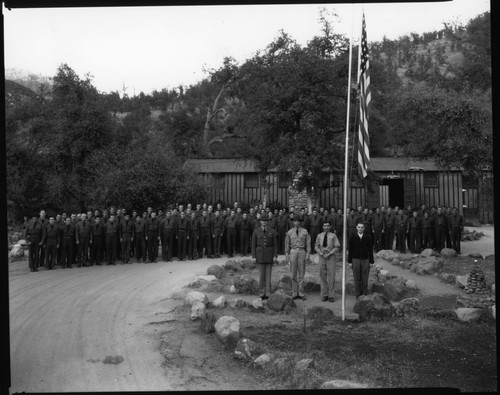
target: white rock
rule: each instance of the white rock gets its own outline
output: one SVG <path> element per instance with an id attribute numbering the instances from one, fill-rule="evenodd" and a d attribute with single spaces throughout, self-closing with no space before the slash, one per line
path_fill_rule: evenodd
<path id="1" fill-rule="evenodd" d="M 434 249 L 427 248 L 429 249 L 425 249 L 421 252 L 420 256 L 423 257 L 427 257 L 436 255 L 436 253 L 432 250 Z"/>
<path id="2" fill-rule="evenodd" d="M 212 303 L 212 306 L 216 308 L 222 308 L 226 306 L 227 302 L 227 301 L 224 295 L 220 295 L 219 297 L 215 299 Z"/>
<path id="3" fill-rule="evenodd" d="M 22 245 L 18 243 L 19 244 L 15 244 L 10 251 L 9 256 L 12 257 L 23 257 L 24 255 L 24 250 Z"/>
<path id="4" fill-rule="evenodd" d="M 359 314 L 357 313 L 350 312 L 346 312 L 345 315 L 345 321 L 350 322 L 359 322 L 360 320 Z"/>
<path id="5" fill-rule="evenodd" d="M 259 298 L 254 299 L 251 303 L 251 304 L 255 309 L 259 309 L 263 308 L 262 300 Z"/>
<path id="6" fill-rule="evenodd" d="M 200 275 L 202 276 L 198 276 L 195 278 L 209 282 L 216 281 L 217 279 L 217 277 L 213 275 Z"/>
<path id="7" fill-rule="evenodd" d="M 192 291 L 194 292 L 189 292 L 186 296 L 184 300 L 184 304 L 191 306 L 196 302 L 200 302 L 206 304 L 208 303 L 208 298 L 204 293 L 196 291 Z"/>
<path id="8" fill-rule="evenodd" d="M 471 321 L 476 320 L 481 316 L 481 309 L 477 308 L 459 308 L 455 310 L 457 317 L 460 321 L 467 322 Z"/>
<path id="9" fill-rule="evenodd" d="M 205 314 L 206 308 L 205 304 L 201 302 L 195 301 L 197 302 L 194 302 L 191 308 L 191 320 L 194 320 L 192 321 L 199 319 Z"/>
<path id="10" fill-rule="evenodd" d="M 231 285 L 230 290 L 229 288 L 229 292 L 235 294 L 233 293 L 237 293 L 237 290 L 234 285 Z"/>
<path id="11" fill-rule="evenodd" d="M 310 358 L 305 358 L 307 359 L 303 359 L 296 363 L 295 368 L 296 371 L 302 371 L 314 366 L 314 360 Z"/>
<path id="12" fill-rule="evenodd" d="M 496 305 L 492 305 L 494 306 L 490 306 L 489 310 L 493 318 L 496 320 Z"/>
<path id="13" fill-rule="evenodd" d="M 272 361 L 272 355 L 268 354 L 263 354 L 261 355 L 253 361 L 254 367 L 259 368 L 265 367 L 267 365 Z"/>
<path id="14" fill-rule="evenodd" d="M 20 244 L 22 246 L 28 246 L 28 244 L 26 240 L 22 239 L 18 241 L 17 244 Z"/>
<path id="15" fill-rule="evenodd" d="M 444 256 L 454 257 L 457 256 L 457 252 L 453 249 L 447 248 L 443 248 L 440 252 L 441 255 Z"/>
<path id="16" fill-rule="evenodd" d="M 341 389 L 360 388 L 368 388 L 367 384 L 360 383 L 346 380 L 332 380 L 322 384 L 319 389 Z"/>
<path id="17" fill-rule="evenodd" d="M 239 321 L 235 318 L 231 316 L 222 316 L 216 321 L 215 326 L 215 332 L 217 336 L 226 348 L 230 349 L 234 349 L 239 339 L 241 338 L 240 325 Z"/>
<path id="18" fill-rule="evenodd" d="M 406 288 L 411 289 L 418 289 L 416 282 L 413 280 L 410 279 L 405 282 L 405 284 Z"/>
<path id="19" fill-rule="evenodd" d="M 384 270 L 380 270 L 379 274 L 382 276 L 386 276 L 390 273 L 388 271 L 383 269 Z"/>
<path id="20" fill-rule="evenodd" d="M 466 285 L 468 280 L 469 274 L 465 274 L 467 275 L 460 276 L 456 276 L 455 281 L 455 285 L 460 288 L 465 288 Z"/>

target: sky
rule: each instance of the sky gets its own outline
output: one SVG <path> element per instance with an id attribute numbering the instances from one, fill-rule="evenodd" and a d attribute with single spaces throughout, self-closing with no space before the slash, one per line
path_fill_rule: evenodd
<path id="1" fill-rule="evenodd" d="M 335 32 L 353 37 L 354 44 L 359 40 L 362 11 L 365 13 L 368 41 L 380 41 L 385 36 L 391 40 L 412 32 L 421 33 L 442 29 L 442 22 L 457 21 L 464 24 L 472 18 L 490 9 L 490 0 L 454 0 L 445 2 L 347 4 L 192 6 L 19 9 L 2 9 L 4 17 L 4 56 L 6 69 L 15 69 L 51 77 L 55 75 L 59 65 L 66 63 L 82 78 L 88 73 L 93 76 L 93 84 L 101 92 L 117 91 L 131 95 L 195 84 L 209 75 L 203 70 L 220 68 L 225 57 L 231 56 L 240 64 L 268 45 L 283 30 L 303 46 L 316 35 L 320 35 L 319 10 L 323 7 L 338 14 L 339 18 L 331 17 Z"/>

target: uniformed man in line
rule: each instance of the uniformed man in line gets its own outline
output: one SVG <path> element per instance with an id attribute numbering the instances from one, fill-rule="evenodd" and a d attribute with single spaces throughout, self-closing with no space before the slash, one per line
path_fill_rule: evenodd
<path id="1" fill-rule="evenodd" d="M 133 222 L 131 221 L 128 213 L 125 213 L 122 221 L 119 227 L 119 236 L 121 248 L 121 258 L 122 264 L 129 263 L 130 255 L 131 244 L 133 243 L 134 239 L 134 233 L 135 227 Z"/>
<path id="2" fill-rule="evenodd" d="M 348 212 L 346 221 L 347 229 L 347 243 L 348 241 L 352 235 L 356 234 L 356 228 L 358 216 L 353 208 L 347 210 L 350 212 Z M 349 245 L 347 245 L 347 248 L 349 248 Z"/>
<path id="3" fill-rule="evenodd" d="M 341 209 L 337 209 L 337 215 L 333 217 L 334 219 L 332 224 L 332 228 L 337 237 L 338 240 L 342 248 L 343 244 L 343 229 L 344 224 L 343 223 L 344 219 L 343 217 L 343 213 Z M 336 210 L 333 207 L 332 210 Z"/>
<path id="4" fill-rule="evenodd" d="M 330 222 L 327 218 L 323 218 L 323 231 L 316 237 L 315 244 L 315 249 L 319 256 L 320 293 L 322 297 L 322 301 L 334 302 L 334 292 L 336 268 L 334 254 L 340 250 L 340 244 L 338 239 L 334 233 L 330 232 L 331 228 Z"/>
<path id="5" fill-rule="evenodd" d="M 448 232 L 448 223 L 446 215 L 442 211 L 442 207 L 438 207 L 436 215 L 434 219 L 434 225 L 436 237 L 436 248 L 439 253 L 445 246 L 446 233 Z"/>
<path id="6" fill-rule="evenodd" d="M 146 222 L 146 238 L 148 254 L 148 259 L 150 263 L 155 263 L 158 255 L 158 248 L 160 240 L 160 222 L 156 216 L 156 212 L 152 211 L 150 215 Z"/>
<path id="7" fill-rule="evenodd" d="M 411 253 L 421 253 L 421 239 L 422 223 L 422 219 L 418 215 L 418 211 L 413 211 L 412 216 L 408 221 L 409 244 L 409 248 Z"/>
<path id="8" fill-rule="evenodd" d="M 384 236 L 384 229 L 385 221 L 384 216 L 381 211 L 380 208 L 376 208 L 375 212 L 372 216 L 373 232 L 374 237 L 373 241 L 375 252 L 381 251 L 382 247 L 382 240 Z"/>
<path id="9" fill-rule="evenodd" d="M 197 217 L 195 211 L 190 211 L 189 218 L 190 223 L 189 228 L 190 228 L 189 235 L 189 239 L 187 245 L 187 255 L 189 260 L 196 260 L 198 256 L 197 257 L 198 250 L 199 228 L 199 222 Z"/>
<path id="10" fill-rule="evenodd" d="M 461 254 L 461 245 L 460 247 L 461 240 L 461 236 L 464 228 L 463 223 L 463 217 L 458 212 L 457 208 L 453 208 L 452 214 L 449 218 L 449 228 L 451 236 L 453 249 L 458 253 L 456 254 Z"/>
<path id="11" fill-rule="evenodd" d="M 406 253 L 406 238 L 408 231 L 408 217 L 404 214 L 401 208 L 396 216 L 396 221 L 397 243 L 397 249 L 402 253 Z"/>
<path id="12" fill-rule="evenodd" d="M 146 222 L 141 216 L 137 215 L 135 219 L 134 226 L 134 238 L 135 252 L 136 262 L 139 263 L 146 262 L 147 258 L 146 241 L 145 237 L 146 233 Z"/>
<path id="13" fill-rule="evenodd" d="M 267 227 L 267 216 L 261 216 L 260 218 L 261 226 L 253 231 L 251 245 L 252 256 L 256 261 L 259 268 L 259 282 L 260 298 L 264 300 L 268 299 L 271 294 L 271 288 L 272 266 L 278 255 L 277 232 L 273 229 Z"/>
<path id="14" fill-rule="evenodd" d="M 372 238 L 372 243 L 373 241 L 373 230 L 372 215 L 367 207 L 365 207 L 362 211 L 361 215 L 358 218 L 358 223 L 362 221 L 365 226 L 365 234 Z"/>
<path id="15" fill-rule="evenodd" d="M 323 221 L 322 217 L 318 214 L 318 210 L 315 206 L 312 211 L 312 214 L 309 215 L 309 220 L 310 236 L 312 241 L 315 242 L 318 235 L 322 231 Z M 312 253 L 316 253 L 317 252 L 313 249 Z"/>
<path id="16" fill-rule="evenodd" d="M 284 254 L 285 241 L 286 233 L 287 232 L 289 228 L 287 227 L 289 226 L 288 221 L 288 216 L 284 209 L 280 209 L 278 215 L 278 224 L 277 228 L 278 234 L 278 253 L 282 255 Z"/>
<path id="17" fill-rule="evenodd" d="M 437 241 L 435 227 L 435 222 L 437 214 L 437 207 L 435 206 L 431 206 L 430 217 L 431 217 L 434 228 L 432 234 L 432 247 L 433 249 L 437 249 Z"/>
<path id="18" fill-rule="evenodd" d="M 166 216 L 162 222 L 160 228 L 162 243 L 162 260 L 167 262 L 172 260 L 174 253 L 174 245 L 176 241 L 178 222 L 172 217 L 172 213 L 169 209 L 166 213 Z"/>
<path id="19" fill-rule="evenodd" d="M 384 228 L 385 234 L 385 248 L 389 250 L 394 250 L 394 239 L 396 228 L 396 215 L 391 209 L 391 207 L 388 207 L 386 212 L 385 219 L 385 224 Z"/>
<path id="20" fill-rule="evenodd" d="M 243 256 L 247 256 L 250 250 L 251 244 L 251 237 L 253 233 L 252 226 L 251 222 L 248 219 L 248 213 L 244 212 L 241 219 L 238 224 L 238 229 L 240 236 L 240 254 Z"/>
<path id="21" fill-rule="evenodd" d="M 422 249 L 432 248 L 432 235 L 434 227 L 433 222 L 433 218 L 431 218 L 429 212 L 425 211 L 422 218 Z"/>
<path id="22" fill-rule="evenodd" d="M 230 216 L 225 220 L 224 227 L 224 233 L 226 236 L 226 241 L 228 257 L 234 256 L 236 243 L 237 227 L 238 218 L 237 218 L 234 210 L 231 210 Z"/>
<path id="23" fill-rule="evenodd" d="M 45 252 L 45 260 L 47 265 L 47 269 L 50 270 L 54 269 L 57 259 L 57 251 L 59 247 L 59 226 L 55 222 L 55 218 L 51 216 L 49 219 L 49 222 L 46 226 Z"/>
<path id="24" fill-rule="evenodd" d="M 190 236 L 190 221 L 186 218 L 186 214 L 184 211 L 180 211 L 180 218 L 177 225 L 176 234 L 176 238 L 178 245 L 178 257 L 181 262 L 185 260 L 187 245 Z"/>
<path id="25" fill-rule="evenodd" d="M 443 206 L 442 209 L 446 216 L 447 220 L 448 227 L 445 239 L 446 239 L 446 248 L 450 248 L 449 249 L 453 248 L 450 225 L 450 219 L 453 214 L 452 208 Z"/>
<path id="26" fill-rule="evenodd" d="M 104 231 L 106 239 L 106 251 L 107 265 L 115 265 L 118 240 L 119 226 L 115 219 L 115 215 L 110 215 L 108 221 L 104 226 Z"/>
<path id="27" fill-rule="evenodd" d="M 38 265 L 41 266 L 45 266 L 45 242 L 44 242 L 40 249 Z M 47 214 L 44 209 L 40 211 L 40 216 L 39 220 L 43 227 L 45 227 L 49 222 L 48 217 L 47 219 Z"/>
<path id="28" fill-rule="evenodd" d="M 76 225 L 76 243 L 78 247 L 77 258 L 77 267 L 81 267 L 83 263 L 83 265 L 88 267 L 89 259 L 89 252 L 90 230 L 90 224 L 87 219 L 87 216 L 84 212 L 81 216 L 81 220 Z"/>
<path id="29" fill-rule="evenodd" d="M 61 214 L 63 215 L 57 214 L 55 223 L 59 229 L 65 224 L 66 214 L 66 213 Z M 57 256 L 57 265 L 60 265 L 61 263 L 61 247 L 58 239 Z"/>
<path id="30" fill-rule="evenodd" d="M 216 210 L 214 216 L 212 223 L 212 228 L 213 248 L 215 258 L 219 258 L 221 255 L 221 242 L 223 237 L 224 225 L 224 218 L 220 214 L 219 210 Z"/>
<path id="31" fill-rule="evenodd" d="M 72 268 L 73 256 L 73 249 L 75 237 L 75 227 L 72 222 L 70 217 L 66 217 L 66 223 L 60 229 L 60 242 L 59 242 L 61 250 L 61 268 Z"/>
<path id="32" fill-rule="evenodd" d="M 294 227 L 288 231 L 285 241 L 285 251 L 286 261 L 290 264 L 292 280 L 292 287 L 293 299 L 300 298 L 304 300 L 306 299 L 304 292 L 304 278 L 306 261 L 309 260 L 311 249 L 311 240 L 307 230 L 300 226 L 302 218 L 299 216 L 294 216 L 293 221 Z"/>
<path id="33" fill-rule="evenodd" d="M 94 216 L 94 222 L 90 228 L 90 241 L 89 239 L 91 253 L 90 264 L 92 266 L 95 264 L 100 266 L 102 257 L 103 241 L 104 229 L 102 224 L 99 215 Z"/>
<path id="34" fill-rule="evenodd" d="M 198 256 L 203 259 L 204 252 L 208 258 L 213 258 L 211 247 L 212 232 L 212 221 L 208 217 L 207 209 L 202 211 L 202 215 L 199 219 L 199 245 Z"/>
<path id="35" fill-rule="evenodd" d="M 29 267 L 31 272 L 37 272 L 40 263 L 39 258 L 40 251 L 42 246 L 45 241 L 46 234 L 46 230 L 40 219 L 38 218 L 37 213 L 34 213 L 31 222 L 27 226 L 25 230 L 25 238 L 27 241 L 29 248 Z"/>

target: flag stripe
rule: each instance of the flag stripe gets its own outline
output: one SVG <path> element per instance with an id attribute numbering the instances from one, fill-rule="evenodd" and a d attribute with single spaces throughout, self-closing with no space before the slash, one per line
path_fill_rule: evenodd
<path id="1" fill-rule="evenodd" d="M 358 147 L 358 159 L 359 167 L 362 177 L 366 177 L 368 168 L 370 164 L 369 144 L 368 121 L 368 107 L 371 101 L 371 90 L 370 85 L 369 62 L 368 51 L 365 18 L 363 13 L 362 28 L 361 47 L 359 76 L 360 100 L 360 115 Z"/>

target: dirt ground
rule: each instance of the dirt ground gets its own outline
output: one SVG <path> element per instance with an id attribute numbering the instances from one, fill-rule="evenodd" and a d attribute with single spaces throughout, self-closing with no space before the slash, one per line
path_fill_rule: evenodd
<path id="1" fill-rule="evenodd" d="M 223 265 L 227 258 L 197 260 L 192 262 L 160 262 L 153 264 L 134 264 L 110 266 L 99 266 L 49 271 L 42 268 L 36 273 L 30 273 L 26 261 L 9 263 L 11 378 L 11 392 L 161 391 L 178 390 L 261 390 L 272 388 L 276 384 L 266 376 L 235 361 L 229 353 L 224 351 L 213 335 L 206 335 L 199 329 L 198 323 L 189 321 L 189 314 L 176 297 L 196 275 L 204 275 L 208 267 L 214 264 Z M 259 323 L 265 324 L 271 316 L 275 324 L 300 328 L 301 315 L 263 315 L 241 316 L 248 335 L 259 336 Z M 418 286 L 430 297 L 436 298 L 436 303 L 447 298 L 452 301 L 459 290 L 432 277 L 414 275 Z M 463 255 L 476 251 L 488 255 L 492 248 L 493 230 L 492 226 L 487 239 L 462 243 Z M 309 308 L 315 305 L 331 308 L 337 317 L 343 312 L 339 289 L 335 303 L 321 302 L 319 293 L 310 293 L 305 303 Z M 395 275 L 397 269 L 403 270 L 402 275 L 409 279 L 413 273 L 389 264 L 388 270 Z M 355 301 L 354 296 L 346 294 L 346 311 L 351 311 Z M 230 295 L 227 299 L 239 297 L 251 301 L 256 295 Z M 430 354 L 421 360 L 425 364 L 432 364 L 434 358 Z M 219 294 L 210 294 L 212 301 Z M 288 270 L 285 265 L 278 270 Z M 235 316 L 242 313 L 234 310 Z"/>

